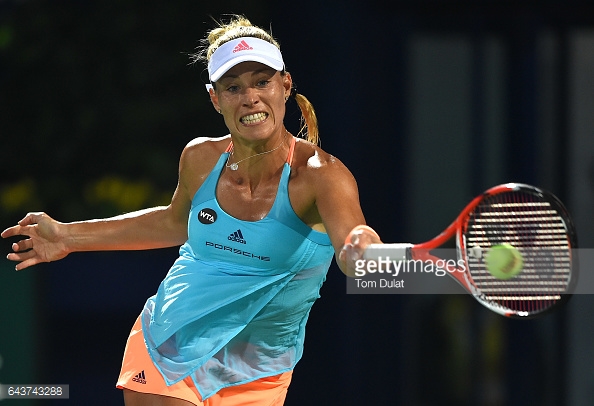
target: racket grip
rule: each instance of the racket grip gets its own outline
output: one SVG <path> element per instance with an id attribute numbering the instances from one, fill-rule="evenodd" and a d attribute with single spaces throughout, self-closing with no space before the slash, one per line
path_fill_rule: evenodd
<path id="1" fill-rule="evenodd" d="M 406 243 L 389 243 L 387 244 L 369 244 L 366 248 L 363 254 L 363 259 L 368 260 L 378 260 L 380 257 L 385 258 L 389 257 L 391 260 L 400 261 L 411 260 L 411 249 L 414 244 Z"/>

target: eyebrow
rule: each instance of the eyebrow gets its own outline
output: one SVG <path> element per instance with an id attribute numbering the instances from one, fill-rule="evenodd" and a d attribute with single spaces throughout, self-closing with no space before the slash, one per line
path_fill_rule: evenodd
<path id="1" fill-rule="evenodd" d="M 262 67 L 264 68 L 257 69 L 253 71 L 252 76 L 269 71 L 271 71 L 278 72 L 274 69 L 269 67 Z M 226 74 L 221 77 L 221 80 L 227 78 L 231 78 L 231 79 L 240 77 L 239 76 L 239 75 Z"/>

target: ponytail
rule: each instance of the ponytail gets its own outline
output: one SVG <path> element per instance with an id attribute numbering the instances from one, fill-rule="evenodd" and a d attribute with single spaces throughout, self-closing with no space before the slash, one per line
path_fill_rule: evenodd
<path id="1" fill-rule="evenodd" d="M 291 88 L 291 95 L 296 101 L 301 111 L 301 119 L 302 127 L 297 135 L 316 145 L 319 143 L 319 134 L 317 118 L 313 106 L 307 98 L 301 94 L 297 93 L 296 88 Z"/>

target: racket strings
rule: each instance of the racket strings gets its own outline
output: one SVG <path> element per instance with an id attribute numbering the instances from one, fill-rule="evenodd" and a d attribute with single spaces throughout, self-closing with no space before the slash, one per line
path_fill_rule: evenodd
<path id="1" fill-rule="evenodd" d="M 561 295 L 567 291 L 571 273 L 571 245 L 569 241 L 566 222 L 555 206 L 540 195 L 523 191 L 510 191 L 486 197 L 468 217 L 464 236 L 466 247 L 475 255 L 468 255 L 468 267 L 473 283 L 485 300 L 495 305 L 517 312 L 534 313 L 550 307 L 561 299 Z M 523 257 L 524 265 L 522 272 L 513 278 L 505 280 L 494 278 L 486 268 L 483 255 L 476 256 L 477 249 L 469 249 L 478 246 L 478 252 L 486 253 L 490 247 L 505 243 L 510 244 L 520 251 Z"/>

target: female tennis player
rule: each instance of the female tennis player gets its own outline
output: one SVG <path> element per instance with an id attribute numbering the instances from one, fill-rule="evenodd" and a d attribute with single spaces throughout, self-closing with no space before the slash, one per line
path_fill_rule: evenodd
<path id="1" fill-rule="evenodd" d="M 208 87 L 214 109 L 221 114 L 230 133 L 226 137 L 193 139 L 184 149 L 180 159 L 178 184 L 169 206 L 152 208 L 111 218 L 68 223 L 59 222 L 44 213 L 29 213 L 16 225 L 5 230 L 1 237 L 26 236 L 12 246 L 8 259 L 18 262 L 17 271 L 42 262 L 56 261 L 73 252 L 105 250 L 137 250 L 181 246 L 178 257 L 153 296 L 147 300 L 129 336 L 117 385 L 123 392 L 126 405 L 283 405 L 293 369 L 302 355 L 306 320 L 335 254 L 342 271 L 346 270 L 343 243 L 351 231 L 364 222 L 355 179 L 342 162 L 317 147 L 318 130 L 314 110 L 307 99 L 294 91 L 291 75 L 286 71 L 279 45 L 269 33 L 251 23 L 240 15 L 210 31 L 203 47 L 192 58 L 206 61 L 210 80 Z M 290 95 L 296 98 L 306 124 L 305 139 L 294 137 L 284 126 L 285 104 Z M 379 237 L 370 229 L 359 227 L 350 242 L 379 242 Z"/>

